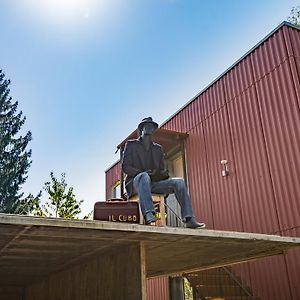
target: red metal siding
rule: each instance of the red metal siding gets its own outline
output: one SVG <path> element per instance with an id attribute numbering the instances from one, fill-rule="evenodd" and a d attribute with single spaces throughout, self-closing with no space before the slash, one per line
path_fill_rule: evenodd
<path id="1" fill-rule="evenodd" d="M 245 232 L 252 232 L 267 233 L 274 232 L 279 230 L 278 220 L 274 198 L 274 193 L 271 180 L 261 121 L 257 100 L 256 90 L 253 84 L 253 78 L 251 62 L 248 56 L 239 64 L 227 74 L 224 76 L 226 89 L 226 94 L 229 117 L 230 128 L 234 153 L 234 162 L 236 169 L 236 174 L 241 202 L 241 210 Z"/>
<path id="2" fill-rule="evenodd" d="M 300 32 L 292 28 L 282 27 L 259 47 L 223 76 L 224 81 L 226 104 L 229 117 L 227 121 L 223 105 L 221 80 L 219 80 L 200 95 L 189 105 L 197 103 L 201 113 L 193 111 L 202 124 L 193 130 L 186 128 L 190 135 L 191 141 L 187 141 L 186 151 L 190 192 L 193 200 L 202 192 L 205 196 L 200 198 L 205 204 L 194 203 L 197 213 L 208 218 L 211 225 L 211 214 L 217 222 L 215 228 L 227 229 L 233 227 L 242 230 L 241 221 L 233 225 L 229 214 L 230 210 L 234 216 L 242 216 L 245 231 L 270 233 L 295 226 L 299 226 L 300 206 L 300 187 L 299 183 L 300 171 L 299 75 L 300 65 Z M 300 276 L 300 259 L 299 250 L 294 250 L 285 255 L 235 267 L 236 272 L 243 275 L 262 299 L 299 299 L 300 288 L 297 282 Z M 228 197 L 224 183 L 227 179 L 216 176 L 217 164 L 223 154 L 228 157 L 221 158 L 229 160 L 230 178 L 236 177 L 241 208 L 240 212 L 237 197 Z M 181 117 L 181 111 L 175 117 L 177 122 L 171 119 L 164 126 L 172 126 L 173 130 L 180 130 L 177 124 Z M 235 184 L 231 183 L 229 195 L 235 192 Z M 207 153 L 207 162 L 198 159 Z M 212 198 L 212 212 L 209 205 L 207 205 Z M 231 139 L 233 153 L 228 143 Z M 226 199 L 229 203 L 225 204 L 222 200 Z M 288 29 L 289 34 L 282 34 Z M 204 136 L 201 132 L 204 127 Z"/>
<path id="3" fill-rule="evenodd" d="M 300 34 L 298 30 L 291 28 L 286 27 L 284 30 L 285 36 L 287 41 L 288 49 L 290 55 L 290 59 L 291 71 L 293 76 L 297 98 L 298 104 L 298 110 L 300 107 Z M 294 299 L 300 299 L 300 291 L 298 279 L 300 278 L 300 249 L 290 251 L 286 256 L 288 270 L 289 274 L 291 283 L 291 291 Z M 284 233 L 287 235 L 296 236 L 300 236 L 300 226 Z"/>
<path id="4" fill-rule="evenodd" d="M 210 116 L 215 113 L 221 108 L 225 105 L 224 89 L 223 84 L 223 80 L 221 79 L 216 82 L 199 97 L 202 101 L 201 112 L 202 117 L 203 115 L 203 119 L 207 119 Z"/>
<path id="5" fill-rule="evenodd" d="M 299 248 L 297 249 L 293 249 L 289 251 L 285 255 L 290 283 L 290 287 L 292 296 L 292 299 L 300 299 L 300 290 L 299 286 L 300 270 L 300 250 Z M 287 236 L 300 237 L 300 226 L 297 226 L 299 227 L 287 231 L 282 235 Z"/>
<path id="6" fill-rule="evenodd" d="M 234 161 L 233 158 L 228 127 L 228 118 L 225 106 L 225 101 L 223 83 L 220 79 L 210 88 L 201 95 L 167 123 L 162 127 L 169 129 L 180 131 L 184 128 L 189 134 L 186 146 L 186 160 L 188 172 L 188 183 L 195 213 L 199 217 L 207 222 L 210 228 L 220 229 L 235 230 L 239 231 L 243 230 L 238 192 L 233 162 L 231 165 L 231 176 L 224 178 L 221 175 L 221 167 L 220 160 L 227 159 L 229 163 Z M 203 120 L 202 124 L 190 121 L 191 128 L 185 128 L 179 124 L 188 124 L 187 119 L 188 117 L 198 121 Z M 194 109 L 187 114 L 188 107 L 193 105 Z M 206 162 L 202 160 L 206 158 Z"/>
<path id="7" fill-rule="evenodd" d="M 272 45 L 262 49 L 258 48 L 251 56 L 254 68 L 254 74 L 261 74 L 260 78 L 255 78 L 257 82 L 255 85 L 257 91 L 259 107 L 261 115 L 263 129 L 266 142 L 266 146 L 271 176 L 275 193 L 275 200 L 281 229 L 289 228 L 299 223 L 300 207 L 300 187 L 299 183 L 300 173 L 300 140 L 299 136 L 300 132 L 300 116 L 295 89 L 290 66 L 288 61 L 280 62 L 277 65 L 272 71 L 268 70 L 261 57 L 267 56 L 265 52 L 270 51 L 274 46 L 274 51 L 280 47 Z M 267 69 L 269 74 L 262 74 L 262 69 Z M 278 42 L 280 44 L 283 40 L 280 38 Z M 271 41 L 276 44 L 274 40 Z"/>
<path id="8" fill-rule="evenodd" d="M 111 168 L 106 171 L 106 200 L 110 198 L 111 196 L 111 188 L 120 180 L 121 170 L 121 164 L 122 163 L 118 162 L 111 167 Z"/>
<path id="9" fill-rule="evenodd" d="M 254 76 L 254 80 L 257 81 L 261 79 L 265 76 L 272 72 L 283 63 L 288 60 L 288 57 L 286 45 L 283 34 L 282 28 L 276 32 L 270 37 L 261 45 L 250 54 L 252 60 Z"/>
<path id="10" fill-rule="evenodd" d="M 284 30 L 285 37 L 287 44 L 289 55 L 289 57 L 293 59 L 296 63 L 297 68 L 297 72 L 298 78 L 294 79 L 298 82 L 299 85 L 300 64 L 300 37 L 299 30 L 293 29 L 295 28 L 285 27 Z"/>
<path id="11" fill-rule="evenodd" d="M 283 30 L 287 47 L 291 69 L 298 101 L 298 106 L 300 107 L 300 76 L 300 38 L 299 31 L 295 29 L 288 27 L 284 27 Z"/>
<path id="12" fill-rule="evenodd" d="M 240 264 L 232 266 L 232 270 L 234 275 L 241 281 L 244 287 L 249 287 L 251 290 L 252 285 L 251 283 L 251 279 L 250 268 L 248 263 L 242 263 L 244 264 Z"/>
<path id="13" fill-rule="evenodd" d="M 228 117 L 226 109 L 222 108 L 203 122 L 204 132 L 207 151 L 208 166 L 211 183 L 211 198 L 215 229 L 231 230 L 236 231 L 243 231 L 241 211 L 239 195 L 237 188 L 236 175 L 230 137 Z M 228 160 L 230 174 L 227 178 L 221 176 L 222 167 L 220 161 L 223 160 Z"/>
<path id="14" fill-rule="evenodd" d="M 147 300 L 168 300 L 169 298 L 169 288 L 168 277 L 164 276 L 165 277 L 162 277 L 150 279 L 147 280 Z"/>
<path id="15" fill-rule="evenodd" d="M 284 256 L 274 256 L 267 258 L 249 263 L 251 280 L 251 287 L 253 292 L 255 296 L 261 297 L 261 299 L 266 300 L 270 299 L 275 300 L 292 299 L 291 294 L 286 266 Z"/>
<path id="16" fill-rule="evenodd" d="M 184 126 L 180 129 L 183 129 L 180 131 L 186 132 L 190 130 L 199 124 L 201 120 L 200 109 L 198 109 L 199 101 L 193 101 L 192 103 L 185 108 L 183 109 L 182 114 L 180 114 L 182 117 L 182 121 L 184 122 Z"/>
<path id="17" fill-rule="evenodd" d="M 299 61 L 300 61 L 300 37 L 299 30 L 289 27 L 285 27 L 283 28 L 285 35 L 289 35 L 285 38 L 290 39 L 290 44 L 291 42 L 292 49 L 290 49 L 289 54 L 290 56 L 294 56 L 295 59 Z"/>
<path id="18" fill-rule="evenodd" d="M 228 72 L 224 75 L 225 86 L 226 94 L 226 102 L 230 102 L 230 101 L 240 97 L 246 91 L 253 86 L 254 82 L 253 73 L 250 58 L 247 56 L 238 64 Z"/>
<path id="19" fill-rule="evenodd" d="M 178 114 L 174 115 L 174 117 L 170 119 L 171 120 L 162 126 L 165 129 L 182 132 L 187 132 L 189 131 L 200 123 L 203 118 L 203 116 L 201 113 L 201 108 L 200 110 L 201 102 L 197 99 L 193 101 L 189 104 L 189 105 L 183 108 Z"/>
<path id="20" fill-rule="evenodd" d="M 163 128 L 177 131 L 188 132 L 189 136 L 186 142 L 186 158 L 189 188 L 196 216 L 207 223 L 209 228 L 279 234 L 300 236 L 300 183 L 300 111 L 299 107 L 300 99 L 300 31 L 284 25 L 221 77 L 163 125 Z M 256 295 L 266 299 L 300 299 L 300 249 L 290 251 L 286 254 L 233 267 L 237 274 L 250 284 Z M 107 172 L 107 189 L 119 175 L 118 164 Z M 229 177 L 221 177 L 222 167 L 220 163 L 225 158 L 229 163 Z M 166 299 L 156 293 L 153 299 Z M 159 290 L 164 289 L 159 284 L 153 283 Z"/>
<path id="21" fill-rule="evenodd" d="M 192 129 L 189 133 L 189 138 L 187 139 L 186 146 L 187 159 L 186 162 L 188 171 L 188 182 L 190 194 L 192 200 L 194 213 L 199 220 L 204 220 L 209 228 L 214 228 L 214 225 L 212 211 L 212 206 L 210 192 L 210 183 L 207 160 L 207 154 L 204 137 L 203 128 L 202 123 Z"/>

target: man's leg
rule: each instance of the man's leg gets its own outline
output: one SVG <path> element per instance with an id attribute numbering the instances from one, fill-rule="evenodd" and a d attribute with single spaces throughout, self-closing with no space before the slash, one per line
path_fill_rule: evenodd
<path id="1" fill-rule="evenodd" d="M 186 223 L 186 227 L 191 228 L 205 228 L 205 223 L 198 223 L 193 215 L 193 213 L 190 198 L 187 191 L 187 188 L 183 179 L 181 178 L 171 178 L 161 181 L 152 183 L 152 187 L 151 192 L 156 193 L 169 193 L 167 194 L 174 193 L 177 200 L 181 207 L 181 213 L 183 221 Z"/>
<path id="2" fill-rule="evenodd" d="M 133 181 L 133 185 L 135 190 L 139 197 L 140 205 L 143 216 L 150 212 L 154 214 L 155 214 L 155 211 L 151 195 L 151 181 L 150 177 L 146 172 L 142 172 L 135 177 Z"/>
<path id="3" fill-rule="evenodd" d="M 187 192 L 187 189 L 184 180 L 181 178 L 170 178 L 168 179 L 152 183 L 152 187 L 151 192 L 161 194 L 169 194 L 174 193 L 178 202 L 180 205 L 182 218 L 184 218 L 193 217 L 193 213 L 190 198 Z"/>

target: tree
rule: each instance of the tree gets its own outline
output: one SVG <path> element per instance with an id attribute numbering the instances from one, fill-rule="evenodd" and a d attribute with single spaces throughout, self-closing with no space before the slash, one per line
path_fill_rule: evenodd
<path id="1" fill-rule="evenodd" d="M 65 179 L 66 175 L 65 173 L 61 173 L 61 178 L 59 181 L 54 175 L 53 172 L 50 173 L 51 181 L 45 183 L 43 188 L 47 193 L 48 198 L 44 205 L 42 205 L 42 190 L 35 197 L 31 194 L 24 199 L 20 201 L 18 207 L 17 205 L 16 213 L 43 217 L 52 217 L 73 218 L 77 217 L 81 212 L 80 206 L 83 202 L 83 200 L 77 201 L 73 192 L 73 187 L 67 188 L 67 184 Z M 83 219 L 91 219 L 93 211 L 91 211 L 88 215 L 84 216 Z"/>
<path id="2" fill-rule="evenodd" d="M 37 196 L 34 197 L 32 194 L 30 194 L 24 199 L 20 200 L 15 210 L 15 213 L 18 214 L 26 215 L 41 216 L 45 216 L 45 214 L 42 208 L 41 203 L 41 199 L 42 191 L 40 191 Z"/>
<path id="3" fill-rule="evenodd" d="M 192 300 L 193 298 L 193 294 L 192 289 L 188 280 L 186 277 L 183 278 L 184 282 L 184 299 L 187 300 Z"/>
<path id="4" fill-rule="evenodd" d="M 67 188 L 67 184 L 65 180 L 66 173 L 61 173 L 61 179 L 59 180 L 55 178 L 53 172 L 50 172 L 51 182 L 45 182 L 44 189 L 48 194 L 49 199 L 43 207 L 45 216 L 50 216 L 66 218 L 74 218 L 80 214 L 81 210 L 80 206 L 84 200 L 77 201 L 73 192 L 73 188 L 71 187 Z"/>
<path id="5" fill-rule="evenodd" d="M 299 6 L 297 7 L 293 7 L 291 10 L 289 18 L 288 16 L 287 19 L 290 23 L 291 23 L 295 25 L 299 25 L 300 27 L 300 8 Z"/>
<path id="6" fill-rule="evenodd" d="M 29 131 L 23 136 L 18 134 L 25 122 L 26 118 L 21 111 L 17 113 L 18 102 L 12 102 L 9 86 L 11 81 L 6 79 L 2 70 L 0 70 L 0 212 L 11 213 L 15 213 L 23 195 L 20 191 L 20 187 L 27 180 L 27 173 L 31 163 L 31 150 L 27 150 L 27 147 L 32 138 L 31 132 Z"/>

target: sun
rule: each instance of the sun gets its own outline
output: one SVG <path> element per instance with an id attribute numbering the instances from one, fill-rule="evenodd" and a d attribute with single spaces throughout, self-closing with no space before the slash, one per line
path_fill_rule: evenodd
<path id="1" fill-rule="evenodd" d="M 49 14 L 50 15 L 55 18 L 62 19 L 68 19 L 68 20 L 82 17 L 89 13 L 92 7 L 91 7 L 94 1 L 88 0 L 42 0 L 44 1 L 39 1 L 40 5 L 42 5 L 45 13 Z"/>
<path id="2" fill-rule="evenodd" d="M 104 5 L 104 0 L 25 0 L 26 6 L 28 10 L 36 15 L 44 21 L 60 24 L 68 24 L 66 23 L 72 24 L 81 21 L 85 19 L 89 19 L 92 14 L 96 11 L 99 11 L 100 6 Z"/>

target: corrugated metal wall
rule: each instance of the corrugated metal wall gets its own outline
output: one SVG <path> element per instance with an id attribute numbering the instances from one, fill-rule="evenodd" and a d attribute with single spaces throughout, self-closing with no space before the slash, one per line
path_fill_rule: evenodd
<path id="1" fill-rule="evenodd" d="M 293 106 L 298 112 L 298 119 L 299 121 L 300 107 L 300 31 L 289 27 L 284 27 L 283 30 L 289 56 L 289 61 L 295 89 L 295 97 L 298 105 L 293 104 Z M 297 182 L 294 188 L 297 189 L 294 199 L 294 203 L 287 201 L 289 204 L 290 211 L 293 211 L 291 222 L 294 222 L 294 227 L 289 225 L 287 229 L 282 231 L 281 234 L 285 236 L 292 236 L 299 237 L 300 233 L 299 218 L 300 220 L 299 178 L 299 147 L 300 139 L 299 135 L 300 127 L 299 129 L 299 122 L 296 128 L 295 137 L 293 141 L 296 140 L 295 149 L 296 158 L 293 170 L 296 168 L 296 174 L 297 178 L 294 178 Z M 292 299 L 300 299 L 300 289 L 299 285 L 300 271 L 300 249 L 296 249 L 288 252 L 285 256 L 289 279 L 289 283 L 292 297 Z M 294 159 L 294 157 L 290 157 L 290 161 Z M 289 219 L 289 215 L 287 215 L 288 221 Z"/>
<path id="2" fill-rule="evenodd" d="M 300 124 L 300 116 L 298 103 L 295 88 L 295 83 L 292 76 L 291 69 L 286 46 L 282 29 L 275 34 L 266 42 L 251 54 L 251 58 L 253 66 L 253 72 L 256 83 L 255 84 L 265 140 L 267 154 L 270 174 L 273 185 L 275 204 L 276 205 L 280 229 L 284 230 L 299 223 L 299 210 L 296 209 L 299 202 L 300 188 L 299 182 L 300 174 L 300 140 L 299 136 Z"/>
<path id="3" fill-rule="evenodd" d="M 274 201 L 272 185 L 269 171 L 264 137 L 254 81 L 250 56 L 246 57 L 241 63 L 224 76 L 224 81 L 226 93 L 226 103 L 228 115 L 228 119 L 233 148 L 235 172 L 233 175 L 237 180 L 239 200 L 241 209 L 240 214 L 243 220 L 243 229 L 247 232 L 251 231 L 260 232 L 271 232 L 278 231 L 278 223 Z"/>
<path id="4" fill-rule="evenodd" d="M 163 128 L 190 133 L 186 143 L 186 158 L 189 188 L 196 216 L 207 223 L 209 228 L 262 233 L 272 233 L 293 236 L 300 236 L 300 76 L 300 31 L 284 24 L 255 49 L 163 125 Z M 292 250 L 287 254 L 237 266 L 235 270 L 261 299 L 300 299 L 300 286 L 297 282 L 300 277 L 300 250 Z M 222 166 L 220 160 L 228 160 L 229 176 L 221 177 Z"/>
<path id="5" fill-rule="evenodd" d="M 250 54 L 248 55 L 187 106 L 165 124 L 163 128 L 187 131 L 190 135 L 186 144 L 186 153 L 189 187 L 196 215 L 207 223 L 210 228 L 253 232 L 292 235 L 297 233 L 286 230 L 300 225 L 300 122 L 299 103 L 300 35 L 299 31 L 290 27 L 283 26 Z M 237 266 L 234 270 L 251 286 L 256 293 L 264 299 L 300 299 L 300 288 L 296 282 L 300 276 L 300 254 L 298 249 L 286 255 Z M 220 160 L 228 159 L 230 176 L 222 178 Z"/>
<path id="6" fill-rule="evenodd" d="M 106 171 L 106 185 L 105 183 L 106 189 L 106 199 L 107 201 L 110 197 L 111 198 L 112 187 L 119 181 L 120 181 L 121 171 L 121 165 L 119 161 L 117 162 L 107 170 Z"/>
<path id="7" fill-rule="evenodd" d="M 147 280 L 147 300 L 168 300 L 169 298 L 169 284 L 168 277 L 164 276 L 165 277 L 162 277 L 150 279 Z"/>

